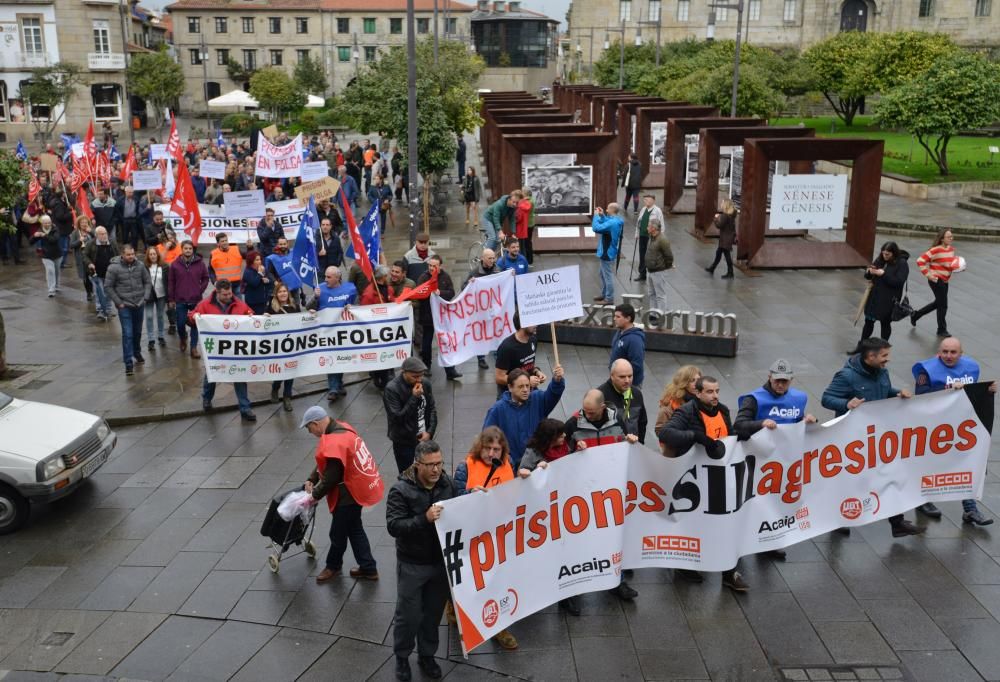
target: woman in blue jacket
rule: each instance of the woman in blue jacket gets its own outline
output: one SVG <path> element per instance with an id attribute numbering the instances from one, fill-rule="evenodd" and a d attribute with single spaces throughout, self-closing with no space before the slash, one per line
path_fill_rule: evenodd
<path id="1" fill-rule="evenodd" d="M 536 430 L 540 422 L 548 416 L 558 403 L 565 388 L 564 375 L 561 365 L 556 365 L 553 369 L 553 379 L 544 391 L 531 391 L 529 375 L 518 367 L 508 374 L 508 389 L 496 403 L 487 412 L 483 427 L 498 426 L 508 440 L 511 461 L 515 472 L 526 448 L 527 441 Z"/>

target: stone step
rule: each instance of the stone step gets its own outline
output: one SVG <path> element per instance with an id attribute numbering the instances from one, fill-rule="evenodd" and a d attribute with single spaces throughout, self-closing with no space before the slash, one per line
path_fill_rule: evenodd
<path id="1" fill-rule="evenodd" d="M 1000 219 L 1000 208 L 992 208 L 967 201 L 959 201 L 955 203 L 957 207 L 992 217 Z"/>
<path id="2" fill-rule="evenodd" d="M 995 198 L 984 196 L 969 196 L 966 201 L 990 208 L 1000 209 L 1000 197 Z"/>
<path id="3" fill-rule="evenodd" d="M 1000 190 L 984 190 L 981 192 L 981 196 L 986 197 L 992 199 L 996 199 L 1000 200 Z"/>

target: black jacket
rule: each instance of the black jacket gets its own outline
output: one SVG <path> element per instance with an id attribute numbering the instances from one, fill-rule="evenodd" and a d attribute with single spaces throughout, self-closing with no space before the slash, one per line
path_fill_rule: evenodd
<path id="1" fill-rule="evenodd" d="M 454 298 L 456 293 L 452 279 L 442 268 L 438 272 L 438 292 L 440 297 L 446 301 L 450 301 Z M 418 314 L 418 321 L 424 324 L 433 324 L 433 319 L 430 304 L 430 297 L 419 301 Z M 422 284 L 430 279 L 431 275 L 429 271 L 424 271 L 416 281 L 417 285 Z"/>
<path id="2" fill-rule="evenodd" d="M 695 444 L 696 435 L 706 435 L 705 426 L 699 411 L 704 410 L 707 414 L 714 415 L 716 410 L 721 412 L 729 434 L 733 433 L 729 410 L 726 406 L 721 403 L 711 411 L 705 410 L 700 401 L 695 399 L 687 402 L 675 411 L 658 435 L 659 440 L 672 451 L 673 456 L 682 456 Z"/>
<path id="3" fill-rule="evenodd" d="M 388 436 L 391 442 L 406 445 L 414 445 L 417 441 L 417 419 L 420 400 L 412 395 L 412 387 L 405 382 L 402 373 L 388 382 L 383 391 L 383 403 L 387 414 Z M 437 426 L 437 414 L 430 381 L 421 379 L 426 403 L 424 410 L 425 430 L 433 436 Z"/>
<path id="4" fill-rule="evenodd" d="M 456 497 L 457 493 L 452 479 L 444 471 L 433 489 L 427 490 L 416 481 L 415 467 L 411 466 L 400 474 L 399 479 L 389 491 L 386 506 L 386 522 L 388 533 L 396 539 L 397 561 L 426 565 L 443 564 L 443 557 L 434 524 L 426 519 L 426 512 L 432 504 Z"/>
<path id="5" fill-rule="evenodd" d="M 891 319 L 894 304 L 894 300 L 901 300 L 909 272 L 908 263 L 909 253 L 901 250 L 898 257 L 888 263 L 879 255 L 873 263 L 876 267 L 884 270 L 884 275 L 875 277 L 866 272 L 865 278 L 871 280 L 874 285 L 870 294 L 864 311 L 866 316 L 876 320 Z"/>
<path id="6" fill-rule="evenodd" d="M 624 398 L 614 387 L 610 379 L 597 388 L 602 392 L 606 403 L 615 407 L 616 412 L 620 415 L 627 434 L 638 436 L 640 443 L 644 443 L 648 424 L 648 413 L 644 403 L 644 399 L 641 389 L 634 386 L 631 388 L 632 394 L 627 417 L 625 412 Z"/>

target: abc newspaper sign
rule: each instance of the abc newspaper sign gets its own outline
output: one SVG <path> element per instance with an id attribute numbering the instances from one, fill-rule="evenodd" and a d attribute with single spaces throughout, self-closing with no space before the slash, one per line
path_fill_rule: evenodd
<path id="1" fill-rule="evenodd" d="M 392 369 L 400 366 L 410 354 L 412 338 L 412 307 L 409 303 L 324 309 L 315 313 L 290 314 L 267 317 L 260 316 L 202 315 L 197 322 L 208 381 L 213 382 L 236 382 L 284 380 L 304 376 Z"/>
<path id="2" fill-rule="evenodd" d="M 623 443 L 592 448 L 556 461 L 527 478 L 444 502 L 444 512 L 436 525 L 466 654 L 517 620 L 564 598 L 617 586 L 623 569 L 666 567 L 719 571 L 731 568 L 739 557 L 784 547 L 839 528 L 868 524 L 911 509 L 924 502 L 981 496 L 991 439 L 964 391 L 944 391 L 906 400 L 884 400 L 866 404 L 822 426 L 783 425 L 742 442 L 727 437 L 724 457 L 713 460 L 698 446 L 682 457 L 666 458 L 639 445 Z"/>

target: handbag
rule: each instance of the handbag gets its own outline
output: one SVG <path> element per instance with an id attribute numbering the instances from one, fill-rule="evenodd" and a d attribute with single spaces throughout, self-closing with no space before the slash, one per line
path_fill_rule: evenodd
<path id="1" fill-rule="evenodd" d="M 908 317 L 914 313 L 913 307 L 909 304 L 908 297 L 908 281 L 904 286 L 904 290 L 902 299 L 893 298 L 893 305 L 891 315 L 892 322 L 899 321 Z"/>

